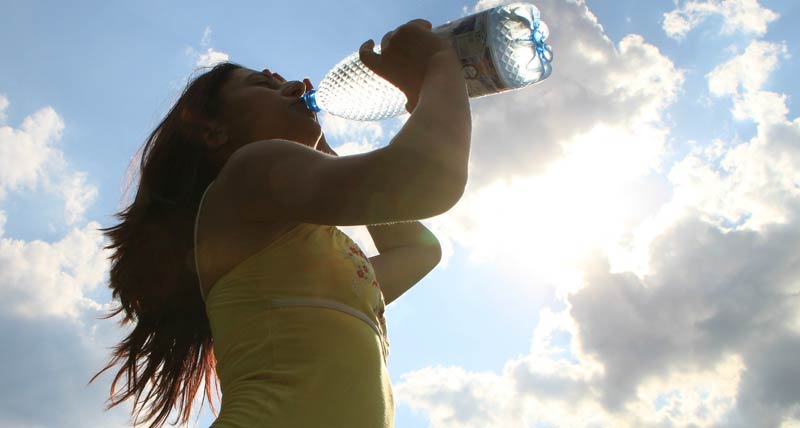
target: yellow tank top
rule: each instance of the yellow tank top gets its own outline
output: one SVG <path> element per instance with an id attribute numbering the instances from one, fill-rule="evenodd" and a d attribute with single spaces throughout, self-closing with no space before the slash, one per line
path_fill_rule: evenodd
<path id="1" fill-rule="evenodd" d="M 211 327 L 219 381 L 222 395 L 219 414 L 211 428 L 298 427 L 394 428 L 394 403 L 387 363 L 389 349 L 383 296 L 369 261 L 356 243 L 334 226 L 301 223 L 296 227 L 243 261 L 218 280 L 204 299 Z M 207 188 L 198 208 L 198 218 L 206 194 Z"/>

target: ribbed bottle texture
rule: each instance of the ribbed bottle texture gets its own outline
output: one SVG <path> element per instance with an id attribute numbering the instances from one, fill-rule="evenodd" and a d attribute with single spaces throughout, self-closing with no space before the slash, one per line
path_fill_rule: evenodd
<path id="1" fill-rule="evenodd" d="M 475 98 L 522 88 L 546 79 L 551 74 L 552 49 L 545 41 L 549 34 L 548 26 L 540 19 L 540 11 L 531 3 L 512 3 L 483 11 L 436 27 L 431 31 L 451 42 L 460 59 L 469 97 Z M 404 114 L 407 100 L 402 91 L 373 72 L 360 61 L 358 51 L 341 60 L 323 79 L 317 89 L 304 95 L 307 107 L 315 112 L 322 110 L 343 118 L 366 121 L 382 120 Z M 380 45 L 374 47 L 375 53 L 380 53 Z"/>

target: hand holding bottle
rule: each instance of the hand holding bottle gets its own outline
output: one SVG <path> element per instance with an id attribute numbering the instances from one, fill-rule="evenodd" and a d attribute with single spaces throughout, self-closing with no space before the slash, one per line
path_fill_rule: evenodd
<path id="1" fill-rule="evenodd" d="M 515 2 L 480 11 L 432 28 L 430 22 L 420 19 L 409 22 L 384 36 L 376 53 L 371 40 L 336 64 L 321 80 L 319 91 L 310 91 L 304 97 L 307 108 L 315 112 L 324 111 L 340 117 L 355 120 L 381 120 L 400 115 L 415 108 L 423 79 L 430 79 L 425 59 L 442 56 L 443 61 L 434 61 L 446 70 L 447 77 L 451 77 L 450 70 L 456 66 L 460 69 L 462 78 L 457 83 L 465 83 L 470 99 L 524 88 L 546 79 L 552 71 L 553 51 L 547 41 L 549 30 L 535 5 L 525 2 Z M 454 53 L 457 60 L 451 59 Z"/>
<path id="2" fill-rule="evenodd" d="M 359 53 L 359 58 L 363 64 L 375 73 L 394 85 L 406 95 L 407 100 L 406 109 L 409 113 L 413 111 L 417 104 L 419 93 L 428 70 L 428 65 L 431 58 L 436 54 L 450 55 L 453 61 L 458 62 L 458 57 L 451 43 L 445 39 L 431 32 L 432 24 L 424 19 L 415 19 L 385 34 L 381 42 L 381 54 L 373 52 L 374 43 L 371 39 L 360 46 Z"/>

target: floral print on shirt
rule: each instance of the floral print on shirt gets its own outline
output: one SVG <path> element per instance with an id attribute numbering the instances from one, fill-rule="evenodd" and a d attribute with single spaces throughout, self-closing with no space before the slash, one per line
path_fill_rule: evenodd
<path id="1" fill-rule="evenodd" d="M 347 245 L 343 248 L 339 250 L 341 254 L 352 261 L 356 270 L 356 276 L 351 282 L 351 288 L 356 296 L 361 297 L 364 283 L 368 280 L 374 292 L 374 297 L 372 309 L 378 320 L 384 337 L 383 337 L 388 354 L 389 345 L 387 328 L 385 316 L 385 304 L 379 282 L 376 279 L 368 258 L 354 241 L 346 234 L 334 227 L 345 239 Z"/>

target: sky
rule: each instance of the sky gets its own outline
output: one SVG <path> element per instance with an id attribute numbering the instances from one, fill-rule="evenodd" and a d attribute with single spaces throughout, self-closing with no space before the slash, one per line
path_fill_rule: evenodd
<path id="1" fill-rule="evenodd" d="M 399 428 L 704 427 L 800 428 L 800 180 L 800 121 L 797 101 L 800 67 L 800 4 L 793 0 L 700 0 L 650 1 L 537 0 L 555 54 L 552 76 L 536 86 L 471 100 L 473 127 L 469 182 L 463 198 L 447 213 L 422 221 L 440 239 L 444 254 L 440 265 L 386 310 L 392 352 L 389 361 Z M 124 206 L 127 171 L 141 145 L 198 67 L 228 59 L 252 68 L 268 67 L 291 81 L 309 77 L 316 87 L 329 69 L 363 43 L 418 17 L 436 25 L 505 3 L 498 0 L 249 2 L 140 2 L 0 0 L 0 407 L 0 427 L 128 427 L 130 404 L 104 411 L 112 372 L 87 385 L 126 331 L 111 320 L 97 319 L 111 307 L 106 241 L 97 228 L 115 225 L 114 213 Z M 321 113 L 320 120 L 330 145 L 343 156 L 386 146 L 409 115 L 377 122 L 354 122 Z M 364 226 L 342 228 L 371 256 L 378 254 Z M 208 427 L 214 419 L 207 403 L 189 426 Z"/>

